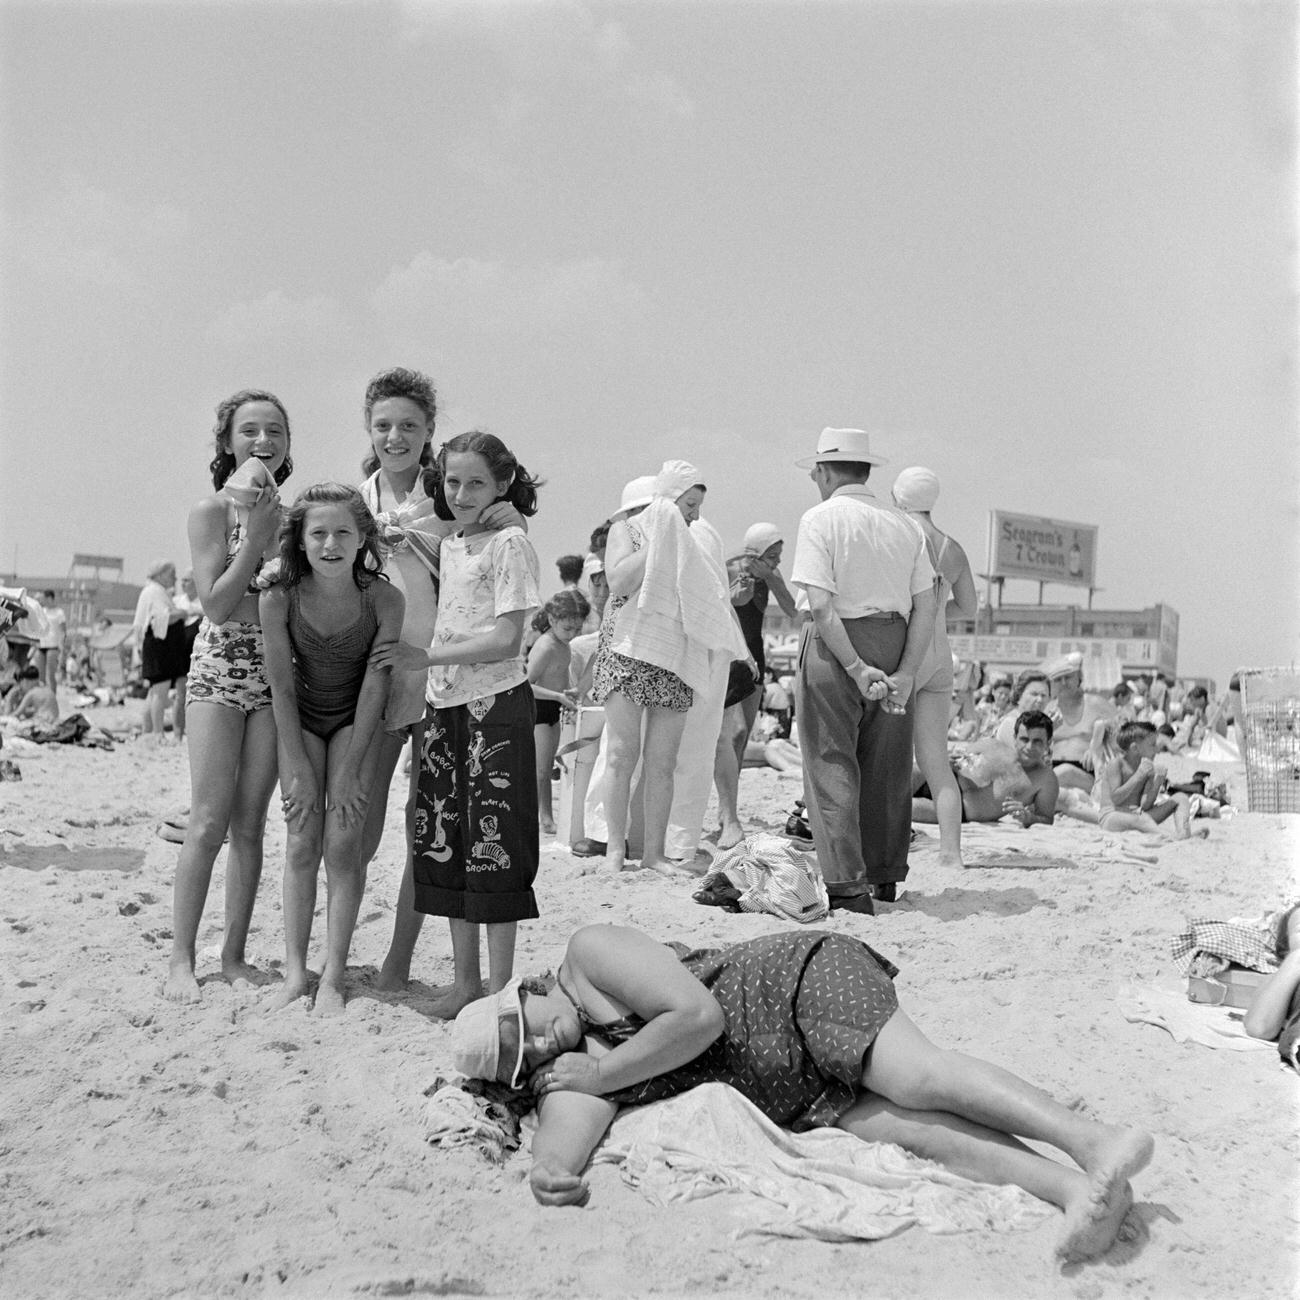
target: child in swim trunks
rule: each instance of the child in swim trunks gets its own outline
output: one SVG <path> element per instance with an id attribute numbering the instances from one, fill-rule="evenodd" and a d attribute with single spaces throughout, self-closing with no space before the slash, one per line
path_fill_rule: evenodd
<path id="1" fill-rule="evenodd" d="M 540 829 L 545 834 L 555 834 L 552 800 L 552 774 L 559 737 L 561 710 L 576 705 L 577 693 L 570 685 L 570 643 L 581 631 L 591 606 L 581 591 L 567 588 L 553 595 L 532 622 L 541 634 L 528 655 L 528 679 L 533 692 L 536 711 L 535 736 Z"/>
<path id="2" fill-rule="evenodd" d="M 1190 836 L 1190 799 L 1181 793 L 1158 802 L 1159 777 L 1153 764 L 1158 742 L 1156 727 L 1145 721 L 1133 721 L 1120 726 L 1117 738 L 1119 754 L 1106 762 L 1094 786 L 1093 795 L 1099 807 L 1098 826 L 1107 831 L 1127 830 L 1156 831 L 1160 823 L 1173 817 L 1175 838 L 1184 839 Z"/>
<path id="3" fill-rule="evenodd" d="M 315 904 L 318 872 L 323 856 L 328 890 L 327 953 L 314 1006 L 317 1015 L 339 1015 L 344 1009 L 346 963 L 365 882 L 364 832 L 368 799 L 378 758 L 380 721 L 387 695 L 387 672 L 369 665 L 373 647 L 399 638 L 405 606 L 403 595 L 382 576 L 375 521 L 355 487 L 327 483 L 306 488 L 286 514 L 281 533 L 281 583 L 261 597 L 260 608 L 280 751 L 280 781 L 288 836 L 284 881 L 286 978 L 267 1009 L 278 1009 L 309 993 L 307 950 Z"/>

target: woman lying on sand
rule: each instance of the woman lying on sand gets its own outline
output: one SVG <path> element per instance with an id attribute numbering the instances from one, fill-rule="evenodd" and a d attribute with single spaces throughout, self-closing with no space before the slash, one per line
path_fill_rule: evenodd
<path id="1" fill-rule="evenodd" d="M 1149 1134 L 1090 1121 L 1008 1072 L 983 1060 L 934 1046 L 898 1007 L 891 964 L 856 939 L 817 931 L 782 932 L 711 951 L 674 950 L 633 929 L 595 924 L 573 934 L 553 987 L 512 980 L 500 993 L 470 1003 L 458 1016 L 454 1027 L 455 1067 L 470 1077 L 495 1078 L 516 1087 L 528 1071 L 540 1106 L 530 1182 L 542 1205 L 582 1205 L 590 1193 L 581 1173 L 621 1105 L 649 1103 L 713 1080 L 731 1084 L 775 1122 L 797 1131 L 835 1125 L 867 1141 L 893 1143 L 975 1181 L 1018 1186 L 1066 1211 L 1057 1256 L 1068 1262 L 1102 1255 L 1120 1235 L 1133 1200 L 1129 1179 L 1149 1162 L 1154 1144 Z M 1050 1143 L 1081 1166 L 1073 1169 L 1030 1150 L 1018 1137 Z"/>

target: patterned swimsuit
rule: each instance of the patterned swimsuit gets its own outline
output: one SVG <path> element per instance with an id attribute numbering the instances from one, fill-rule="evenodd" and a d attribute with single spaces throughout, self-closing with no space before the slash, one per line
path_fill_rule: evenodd
<path id="1" fill-rule="evenodd" d="M 818 931 L 785 931 L 714 950 L 688 950 L 682 945 L 670 944 L 688 970 L 706 986 L 722 1008 L 725 1023 L 722 1035 L 693 1061 L 605 1097 L 622 1105 L 643 1104 L 670 1097 L 706 1082 L 724 1082 L 735 1088 L 775 1122 L 796 1131 L 833 1126 L 861 1095 L 865 1059 L 879 1031 L 899 1007 L 891 979 L 898 969 L 864 943 L 846 936 Z M 557 986 L 573 1004 L 583 1030 L 617 1045 L 635 1034 L 645 1023 L 633 1015 L 602 1023 L 592 1021 L 569 990 L 557 980 Z"/>

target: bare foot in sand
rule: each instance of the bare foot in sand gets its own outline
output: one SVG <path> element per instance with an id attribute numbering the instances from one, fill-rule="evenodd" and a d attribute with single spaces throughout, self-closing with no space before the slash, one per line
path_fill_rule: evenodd
<path id="1" fill-rule="evenodd" d="M 442 1019 L 450 1020 L 455 1018 L 463 1008 L 483 995 L 481 982 L 477 987 L 470 989 L 460 987 L 454 984 L 433 1001 L 430 1007 L 432 1013 Z"/>
<path id="2" fill-rule="evenodd" d="M 745 840 L 746 836 L 742 826 L 737 821 L 723 826 L 720 831 L 717 846 L 719 850 L 725 850 L 733 848 Z"/>
<path id="3" fill-rule="evenodd" d="M 938 859 L 939 866 L 945 869 L 956 870 L 964 870 L 967 864 L 963 860 L 960 853 L 943 853 L 941 852 Z"/>
<path id="4" fill-rule="evenodd" d="M 642 868 L 652 870 L 663 876 L 676 879 L 685 876 L 693 876 L 697 874 L 689 865 L 666 858 L 654 859 L 643 859 L 641 864 Z"/>
<path id="5" fill-rule="evenodd" d="M 310 986 L 306 973 L 299 976 L 287 976 L 283 983 L 269 995 L 261 1006 L 261 1015 L 272 1015 L 286 1008 L 299 999 L 308 995 Z"/>
<path id="6" fill-rule="evenodd" d="M 553 836 L 556 832 L 556 828 L 554 820 L 544 818 L 539 820 L 539 831 L 542 835 Z"/>
<path id="7" fill-rule="evenodd" d="M 345 1011 L 344 979 L 336 979 L 328 973 L 323 974 L 317 992 L 312 1013 L 317 1017 L 330 1018 L 342 1016 Z"/>
<path id="8" fill-rule="evenodd" d="M 406 991 L 410 978 L 410 961 L 401 962 L 386 956 L 373 986 L 378 992 L 397 993 Z"/>
<path id="9" fill-rule="evenodd" d="M 223 959 L 221 970 L 222 978 L 233 986 L 241 984 L 252 986 L 260 986 L 268 982 L 267 976 L 257 968 L 242 959 L 236 960 L 229 960 Z"/>
<path id="10" fill-rule="evenodd" d="M 192 963 L 186 960 L 173 960 L 162 988 L 162 994 L 166 1000 L 178 1003 L 198 1003 L 201 999 L 201 994 Z"/>
<path id="11" fill-rule="evenodd" d="M 1085 1192 L 1065 1206 L 1065 1226 L 1056 1248 L 1057 1258 L 1067 1264 L 1096 1258 L 1106 1253 L 1121 1236 L 1126 1218 L 1133 1203 L 1132 1189 L 1126 1181 L 1103 1188 L 1091 1180 Z"/>
<path id="12" fill-rule="evenodd" d="M 1105 1126 L 1105 1135 L 1089 1155 L 1084 1167 L 1088 1175 L 1087 1191 L 1065 1206 L 1065 1228 L 1057 1247 L 1058 1257 L 1067 1262 L 1097 1257 L 1106 1252 L 1119 1236 L 1133 1199 L 1129 1180 L 1149 1164 L 1154 1148 L 1154 1139 L 1139 1129 L 1116 1129 Z"/>

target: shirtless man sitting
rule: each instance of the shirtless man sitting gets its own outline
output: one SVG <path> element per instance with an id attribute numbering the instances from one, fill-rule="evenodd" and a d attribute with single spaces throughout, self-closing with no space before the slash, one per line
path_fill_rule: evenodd
<path id="1" fill-rule="evenodd" d="M 1058 795 L 1058 780 L 1048 760 L 1052 735 L 1052 721 L 1041 711 L 1028 711 L 1017 717 L 1014 750 L 993 739 L 976 740 L 953 765 L 963 798 L 963 820 L 969 822 L 995 822 L 1010 814 L 1024 826 L 1053 823 Z M 933 802 L 926 787 L 918 782 L 912 810 L 913 822 L 933 823 L 937 820 Z"/>

